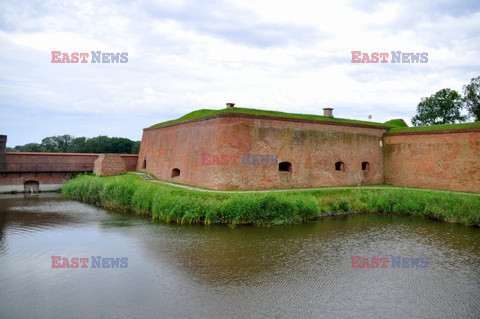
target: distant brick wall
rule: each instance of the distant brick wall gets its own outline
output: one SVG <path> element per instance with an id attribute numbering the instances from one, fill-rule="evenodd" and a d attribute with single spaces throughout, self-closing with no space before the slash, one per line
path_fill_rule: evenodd
<path id="1" fill-rule="evenodd" d="M 257 189 L 313 187 L 370 184 L 381 184 L 383 180 L 383 156 L 380 142 L 386 129 L 364 125 L 348 125 L 264 118 L 237 116 L 230 116 L 199 120 L 191 122 L 144 130 L 137 166 L 137 170 L 142 170 L 145 163 L 147 171 L 152 173 L 160 179 L 195 185 L 213 189 Z M 278 162 L 291 162 L 291 171 L 279 171 L 279 165 L 241 165 L 241 153 L 248 153 L 256 155 L 278 155 Z M 236 164 L 229 163 L 225 165 L 202 165 L 202 153 L 220 155 L 235 155 L 239 157 Z M 344 170 L 336 172 L 334 164 L 338 161 L 344 162 Z M 369 170 L 362 170 L 362 162 L 369 162 Z"/>
<path id="2" fill-rule="evenodd" d="M 4 156 L 2 158 L 2 145 L 5 146 L 6 139 L 5 135 L 0 135 L 0 193 L 5 192 L 23 192 L 25 183 L 30 182 L 38 182 L 40 191 L 46 191 L 59 190 L 64 183 L 80 172 L 92 172 L 94 169 L 94 163 L 99 158 L 99 154 L 71 153 L 52 153 L 18 152 L 3 152 Z M 132 154 L 117 154 L 116 157 L 121 161 L 116 163 L 120 166 L 120 171 L 116 168 L 104 168 L 103 173 L 108 174 L 115 170 L 120 173 L 127 171 L 134 171 L 137 163 L 138 155 Z"/>
<path id="3" fill-rule="evenodd" d="M 54 171 L 92 171 L 94 162 L 98 158 L 98 154 L 68 153 L 57 153 L 23 152 L 6 152 L 6 170 L 9 171 L 23 172 L 30 171 L 45 171 L 49 172 Z"/>
<path id="4" fill-rule="evenodd" d="M 7 136 L 5 135 L 0 135 L 0 171 L 4 171 L 6 158 L 6 148 Z"/>
<path id="5" fill-rule="evenodd" d="M 475 192 L 480 193 L 480 131 L 443 132 L 390 134 L 386 134 L 384 138 L 384 150 L 385 182 L 393 185 L 437 189 Z"/>
<path id="6" fill-rule="evenodd" d="M 135 171 L 136 169 L 138 159 L 138 155 L 136 154 L 122 154 L 121 157 L 124 162 L 126 167 L 126 171 Z"/>
<path id="7" fill-rule="evenodd" d="M 55 173 L 14 173 L 0 174 L 0 193 L 19 192 L 23 192 L 25 183 L 32 181 L 39 182 L 39 191 L 53 191 L 60 190 L 62 185 L 73 177 L 73 173 L 53 172 Z"/>
<path id="8" fill-rule="evenodd" d="M 37 172 L 72 171 L 80 172 L 87 171 L 93 171 L 95 161 L 99 156 L 99 154 L 81 153 L 51 153 L 29 152 L 7 152 L 5 158 L 5 167 L 7 171 L 22 172 L 26 172 L 33 171 Z M 117 154 L 124 161 L 126 171 L 135 171 L 136 165 L 137 165 L 138 155 L 134 154 Z"/>
<path id="9" fill-rule="evenodd" d="M 118 175 L 126 172 L 126 166 L 125 162 L 120 154 L 100 154 L 98 158 L 95 160 L 93 172 L 97 175 L 106 176 Z"/>

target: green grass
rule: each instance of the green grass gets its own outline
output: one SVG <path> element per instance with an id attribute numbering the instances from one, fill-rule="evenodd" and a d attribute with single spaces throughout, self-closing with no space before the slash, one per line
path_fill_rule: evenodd
<path id="1" fill-rule="evenodd" d="M 390 128 L 387 133 L 397 133 L 420 132 L 429 132 L 455 130 L 457 130 L 480 129 L 480 122 L 470 122 L 472 123 L 450 124 L 443 124 L 427 126 L 409 127 L 400 127 Z"/>
<path id="2" fill-rule="evenodd" d="M 470 226 L 480 226 L 480 195 L 415 189 L 373 188 L 354 188 L 317 190 L 297 192 L 243 193 L 211 193 L 196 191 L 145 181 L 135 174 L 126 174 L 113 177 L 99 177 L 88 175 L 81 175 L 69 181 L 62 189 L 63 194 L 70 198 L 116 210 L 131 211 L 136 213 L 149 215 L 153 218 L 167 222 L 211 224 L 215 223 L 269 225 L 297 223 L 329 215 L 333 212 L 350 212 L 396 214 L 417 216 Z"/>
<path id="3" fill-rule="evenodd" d="M 301 119 L 319 121 L 325 121 L 339 123 L 367 125 L 382 128 L 394 127 L 391 125 L 373 122 L 336 118 L 331 118 L 323 116 L 308 114 L 298 114 L 275 111 L 254 109 L 250 108 L 239 108 L 235 107 L 233 108 L 226 108 L 217 110 L 205 109 L 197 110 L 187 114 L 177 119 L 164 122 L 153 125 L 151 128 L 159 127 L 180 122 L 197 119 L 205 117 L 228 113 L 237 114 L 243 114 L 261 116 L 296 119 Z"/>
<path id="4" fill-rule="evenodd" d="M 250 115 L 275 117 L 287 119 L 300 119 L 316 121 L 323 121 L 336 123 L 368 125 L 375 127 L 388 129 L 388 133 L 424 132 L 451 130 L 480 129 L 480 122 L 465 123 L 457 124 L 446 124 L 415 127 L 408 127 L 408 126 L 403 119 L 395 119 L 382 123 L 354 120 L 339 118 L 331 118 L 319 115 L 290 113 L 275 111 L 254 109 L 250 108 L 227 108 L 215 110 L 209 109 L 202 109 L 191 112 L 177 119 L 171 120 L 153 125 L 149 128 L 155 128 L 163 126 L 201 118 L 224 114 L 228 113 L 233 114 L 245 114 Z"/>
<path id="5" fill-rule="evenodd" d="M 293 223 L 315 218 L 318 211 L 317 201 L 312 197 L 298 196 L 294 198 L 286 196 L 282 193 L 276 194 L 246 194 L 242 195 L 228 194 L 213 194 L 187 190 L 165 185 L 148 182 L 133 174 L 111 177 L 99 177 L 88 175 L 79 176 L 64 185 L 62 193 L 68 197 L 112 209 L 130 211 L 141 214 L 148 214 L 157 219 L 168 222 L 185 223 L 198 223 L 209 224 L 213 223 L 252 224 L 259 225 Z"/>
<path id="6" fill-rule="evenodd" d="M 375 127 L 388 129 L 388 133 L 424 132 L 430 132 L 448 130 L 457 130 L 480 129 L 480 122 L 465 123 L 457 124 L 444 124 L 427 126 L 409 127 L 408 126 L 403 119 L 395 119 L 382 123 L 354 120 L 339 118 L 331 118 L 319 115 L 290 113 L 275 111 L 254 109 L 250 108 L 236 108 L 226 108 L 217 110 L 207 109 L 200 109 L 187 114 L 177 119 L 171 120 L 153 125 L 149 128 L 154 128 L 186 121 L 228 113 L 235 114 L 242 114 L 283 118 L 290 119 L 300 119 L 318 121 L 324 121 L 336 123 L 369 125 Z"/>
<path id="7" fill-rule="evenodd" d="M 408 127 L 407 123 L 402 119 L 393 119 L 384 123 L 385 124 L 394 127 Z"/>

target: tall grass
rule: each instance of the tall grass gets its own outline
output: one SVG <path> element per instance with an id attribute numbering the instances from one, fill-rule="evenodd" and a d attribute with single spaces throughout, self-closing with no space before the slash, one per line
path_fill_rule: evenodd
<path id="1" fill-rule="evenodd" d="M 137 213 L 151 215 L 153 218 L 168 222 L 185 223 L 200 223 L 209 224 L 214 223 L 253 224 L 260 225 L 294 223 L 304 221 L 315 218 L 319 212 L 318 201 L 312 196 L 287 196 L 283 193 L 261 194 L 218 195 L 178 189 L 173 187 L 143 181 L 137 176 L 129 174 L 120 176 L 110 177 L 80 176 L 66 183 L 61 191 L 68 197 L 108 208 L 132 211 Z"/>
<path id="2" fill-rule="evenodd" d="M 141 214 L 148 214 L 153 218 L 168 222 L 209 224 L 216 223 L 269 225 L 276 224 L 290 224 L 314 219 L 332 212 L 352 212 L 398 214 L 425 217 L 459 224 L 480 226 L 480 195 L 413 189 L 402 189 L 386 188 L 323 190 L 300 192 L 241 194 L 243 193 L 209 193 L 187 190 L 165 185 L 148 182 L 133 174 L 127 174 L 121 176 L 109 177 L 79 176 L 63 186 L 62 193 L 68 197 L 112 209 L 126 210 Z"/>
<path id="3" fill-rule="evenodd" d="M 472 194 L 467 194 L 407 189 L 409 190 L 404 190 L 390 189 L 392 190 L 372 191 L 362 196 L 366 196 L 367 211 L 384 213 L 403 214 L 414 216 L 422 216 L 444 221 L 466 225 L 473 225 L 480 226 L 480 197 Z"/>

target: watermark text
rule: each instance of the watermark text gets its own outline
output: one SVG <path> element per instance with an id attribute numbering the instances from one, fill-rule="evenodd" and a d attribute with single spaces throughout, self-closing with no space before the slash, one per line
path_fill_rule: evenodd
<path id="1" fill-rule="evenodd" d="M 385 257 L 376 257 L 370 258 L 358 256 L 351 256 L 351 268 L 428 268 L 428 258 L 424 257 L 420 258 L 416 258 L 397 256 L 391 256 L 391 258 Z M 391 262 L 390 267 L 388 266 Z"/>
<path id="2" fill-rule="evenodd" d="M 128 257 L 114 258 L 107 258 L 99 256 L 91 256 L 91 258 L 85 257 L 77 257 L 67 258 L 59 256 L 51 256 L 51 268 L 128 268 Z"/>
<path id="3" fill-rule="evenodd" d="M 90 63 L 128 63 L 128 52 L 116 53 L 103 52 L 99 51 L 83 52 L 75 52 L 69 53 L 58 51 L 51 51 L 51 63 L 89 63 L 89 57 L 91 57 Z"/>
<path id="4" fill-rule="evenodd" d="M 401 63 L 405 64 L 408 63 L 428 63 L 428 52 L 417 53 L 409 52 L 396 51 L 386 52 L 374 52 L 370 53 L 358 51 L 351 51 L 351 57 L 352 55 L 351 63 Z"/>

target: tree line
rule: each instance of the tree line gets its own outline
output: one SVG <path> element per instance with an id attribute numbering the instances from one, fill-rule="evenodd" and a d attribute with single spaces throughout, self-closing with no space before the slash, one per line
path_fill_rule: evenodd
<path id="1" fill-rule="evenodd" d="M 53 136 L 42 139 L 41 143 L 32 143 L 16 146 L 13 148 L 7 148 L 7 151 L 14 152 L 41 152 L 64 153 L 107 153 L 130 154 L 139 154 L 140 141 L 133 141 L 127 138 L 100 136 L 91 138 L 81 137 L 75 138 L 69 135 L 60 135 L 58 136 Z"/>
<path id="2" fill-rule="evenodd" d="M 469 84 L 463 86 L 463 96 L 456 91 L 448 88 L 443 89 L 428 97 L 422 98 L 417 107 L 417 114 L 411 119 L 413 126 L 420 126 L 442 124 L 457 123 L 466 122 L 471 117 L 475 121 L 480 121 L 480 76 L 472 78 Z M 461 115 L 462 108 L 468 110 L 468 115 Z"/>

